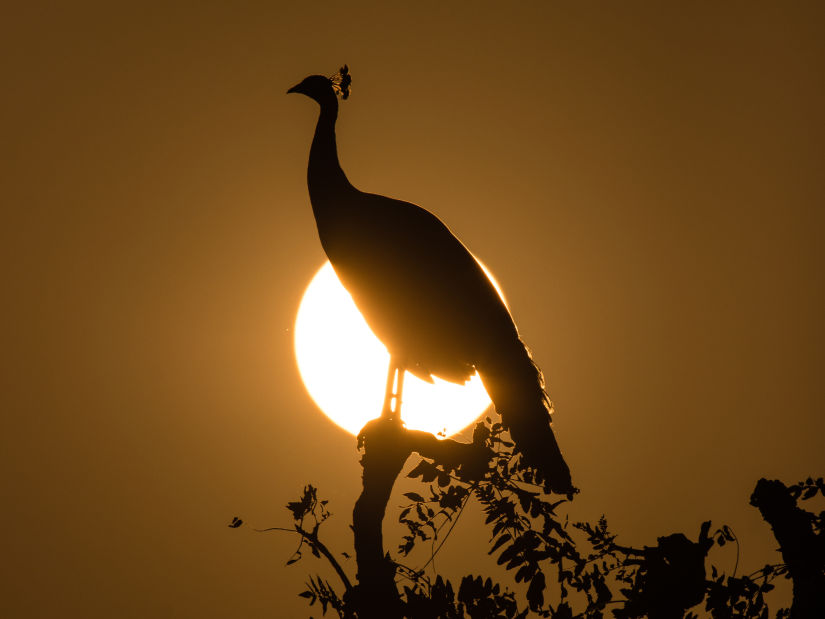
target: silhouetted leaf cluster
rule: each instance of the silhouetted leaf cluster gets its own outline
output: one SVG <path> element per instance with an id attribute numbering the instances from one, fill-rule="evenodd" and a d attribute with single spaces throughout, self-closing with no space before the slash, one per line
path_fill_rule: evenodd
<path id="1" fill-rule="evenodd" d="M 728 576 L 718 573 L 716 568 L 712 566 L 711 577 L 706 586 L 705 610 L 710 611 L 712 619 L 730 619 L 735 618 L 752 619 L 767 619 L 769 615 L 769 609 L 763 595 L 774 589 L 774 585 L 769 582 L 780 575 L 786 575 L 787 571 L 784 566 L 773 566 L 767 565 L 757 572 L 758 576 L 754 580 L 753 575 L 740 577 Z M 775 617 L 781 617 L 787 614 L 787 609 L 781 609 Z"/>
<path id="2" fill-rule="evenodd" d="M 242 520 L 236 516 L 232 520 L 228 527 L 232 528 L 236 528 L 240 527 L 243 523 L 243 520 Z"/>
<path id="3" fill-rule="evenodd" d="M 415 493 L 407 493 L 407 497 L 416 502 L 402 509 L 399 521 L 409 529 L 399 549 L 402 556 L 408 555 L 419 541 L 437 540 L 443 527 L 456 519 L 471 496 L 478 500 L 485 512 L 485 522 L 491 529 L 491 554 L 498 553 L 497 562 L 508 570 L 514 570 L 514 582 L 527 584 L 526 597 L 529 609 L 544 616 L 557 610 L 545 605 L 544 595 L 548 579 L 545 568 L 555 564 L 562 600 L 567 596 L 569 587 L 589 595 L 591 604 L 603 607 L 608 599 L 602 591 L 590 596 L 591 585 L 602 581 L 601 574 L 583 570 L 585 561 L 578 553 L 575 543 L 556 514 L 556 510 L 566 499 L 551 502 L 545 499 L 540 486 L 533 483 L 537 473 L 513 451 L 513 443 L 507 439 L 502 425 L 488 419 L 476 426 L 473 441 L 481 441 L 491 450 L 493 457 L 483 478 L 470 484 L 459 477 L 456 470 L 443 463 L 423 460 L 407 475 L 429 484 L 427 498 Z M 583 568 L 573 571 L 563 569 L 565 559 L 572 565 L 580 564 Z"/>
<path id="4" fill-rule="evenodd" d="M 301 559 L 303 545 L 308 545 L 313 556 L 320 559 L 318 539 L 317 535 L 321 524 L 332 515 L 326 510 L 327 500 L 318 501 L 317 490 L 313 485 L 306 485 L 300 500 L 287 503 L 287 508 L 292 514 L 296 530 L 301 533 L 298 548 L 287 562 L 287 566 L 295 563 Z M 312 527 L 307 534 L 301 532 L 305 529 L 304 522 L 307 517 L 312 517 L 313 521 Z"/>
<path id="5" fill-rule="evenodd" d="M 821 476 L 815 480 L 810 477 L 803 482 L 799 482 L 787 488 L 794 499 L 808 500 L 814 497 L 818 492 L 823 496 L 825 496 L 825 480 Z"/>
<path id="6" fill-rule="evenodd" d="M 440 532 L 447 523 L 452 522 L 470 496 L 470 489 L 462 485 L 451 485 L 442 490 L 440 487 L 437 491 L 434 486 L 429 486 L 429 500 L 414 492 L 407 493 L 403 496 L 415 502 L 404 507 L 399 516 L 399 521 L 407 527 L 408 531 L 403 537 L 402 542 L 397 548 L 402 557 L 406 557 L 414 547 L 418 540 L 422 541 L 437 540 Z M 423 460 L 415 469 L 426 469 L 434 465 Z M 423 476 L 429 477 L 430 473 L 424 471 Z M 439 475 L 442 473 L 432 473 L 432 475 Z"/>
<path id="7" fill-rule="evenodd" d="M 825 480 L 822 476 L 815 480 L 809 476 L 805 481 L 789 486 L 788 490 L 792 498 L 806 501 L 813 498 L 818 494 L 825 498 Z M 811 513 L 811 523 L 814 531 L 819 537 L 820 543 L 823 544 L 823 554 L 825 554 L 825 509 L 815 514 Z"/>
<path id="8" fill-rule="evenodd" d="M 311 607 L 317 600 L 320 604 L 324 616 L 329 608 L 335 609 L 341 618 L 345 616 L 345 603 L 337 594 L 329 582 L 318 577 L 311 577 L 307 584 L 308 589 L 298 594 L 300 597 L 307 598 Z"/>
<path id="9" fill-rule="evenodd" d="M 315 518 L 316 524 L 319 524 L 331 515 L 326 511 L 327 500 L 318 501 L 317 496 L 317 489 L 311 485 L 305 486 L 303 494 L 299 501 L 287 502 L 287 508 L 292 514 L 294 520 L 303 526 L 303 520 L 307 515 L 311 515 Z"/>
<path id="10" fill-rule="evenodd" d="M 469 575 L 463 577 L 456 596 L 451 582 L 438 575 L 433 584 L 425 588 L 404 586 L 403 591 L 406 616 L 417 619 L 427 619 L 435 617 L 449 619 L 462 619 L 466 617 L 473 619 L 522 619 L 527 616 L 527 609 L 519 612 L 514 593 L 502 589 L 500 585 L 487 578 Z"/>

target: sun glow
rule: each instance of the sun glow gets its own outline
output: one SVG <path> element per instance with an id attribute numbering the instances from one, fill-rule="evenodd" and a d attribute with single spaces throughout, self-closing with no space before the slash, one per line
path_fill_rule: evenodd
<path id="1" fill-rule="evenodd" d="M 349 294 L 339 281 L 331 265 L 328 261 L 314 276 L 301 300 L 295 327 L 295 352 L 301 377 L 311 397 L 326 415 L 340 427 L 356 435 L 369 420 L 379 417 L 382 405 L 390 356 L 387 350 L 371 331 Z M 491 403 L 477 373 L 463 386 L 436 378 L 433 385 L 406 373 L 402 398 L 402 418 L 408 428 L 449 436 L 461 431 L 483 413 Z M 498 287 L 489 272 L 485 269 L 491 280 Z"/>

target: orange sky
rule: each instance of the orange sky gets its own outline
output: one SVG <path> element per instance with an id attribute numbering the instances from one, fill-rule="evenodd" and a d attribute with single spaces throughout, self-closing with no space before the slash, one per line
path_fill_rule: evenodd
<path id="1" fill-rule="evenodd" d="M 312 481 L 333 508 L 328 540 L 337 551 L 352 551 L 348 524 L 361 479 L 354 439 L 320 415 L 301 385 L 292 353 L 292 324 L 303 289 L 322 261 L 305 185 L 305 167 L 317 107 L 284 91 L 310 73 L 331 73 L 347 62 L 353 75 L 353 95 L 341 108 L 338 136 L 342 165 L 357 188 L 419 203 L 437 214 L 493 270 L 548 382 L 557 410 L 555 429 L 582 494 L 570 509 L 571 520 L 605 515 L 625 543 L 642 544 L 678 530 L 694 536 L 704 518 L 731 525 L 743 543 L 741 564 L 754 570 L 770 560 L 775 543 L 747 500 L 760 475 L 794 481 L 825 470 L 821 384 L 825 362 L 823 247 L 824 212 L 825 11 L 819 3 L 691 3 L 687 8 L 651 9 L 649 3 L 519 3 L 518 9 L 487 3 L 421 2 L 271 5 L 113 8 L 110 3 L 4 9 L 0 59 L 4 86 L 2 123 L 3 431 L 3 591 L 0 614 L 9 617 L 289 617 L 309 614 L 297 594 L 314 560 L 284 569 L 296 539 L 225 527 L 235 514 L 255 526 L 289 525 L 285 504 Z M 484 570 L 486 533 L 471 508 L 438 562 L 444 570 Z M 711 558 L 729 570 L 734 560 L 725 548 Z"/>

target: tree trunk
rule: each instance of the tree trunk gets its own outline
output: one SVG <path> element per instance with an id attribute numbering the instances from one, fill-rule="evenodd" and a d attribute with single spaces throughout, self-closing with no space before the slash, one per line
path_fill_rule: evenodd
<path id="1" fill-rule="evenodd" d="M 353 509 L 353 527 L 358 581 L 355 604 L 361 619 L 394 619 L 402 617 L 401 604 L 395 582 L 395 565 L 384 552 L 383 546 L 382 523 L 394 482 L 411 452 L 404 435 L 406 430 L 396 422 L 383 419 L 378 419 L 367 424 L 359 437 L 359 442 L 363 442 L 364 452 L 361 462 L 363 469 L 363 489 Z"/>
<path id="2" fill-rule="evenodd" d="M 469 479 L 482 477 L 492 454 L 479 440 L 466 445 L 449 439 L 439 440 L 430 433 L 406 429 L 396 421 L 380 418 L 368 423 L 359 435 L 359 445 L 363 444 L 364 452 L 361 462 L 363 469 L 362 481 L 363 487 L 353 511 L 353 528 L 356 557 L 358 585 L 353 589 L 351 601 L 360 619 L 400 619 L 403 615 L 403 607 L 395 582 L 395 564 L 384 551 L 383 544 L 382 523 L 394 483 L 408 457 L 414 452 L 456 471 Z"/>
<path id="3" fill-rule="evenodd" d="M 810 514 L 796 506 L 796 501 L 783 483 L 777 480 L 770 481 L 763 478 L 759 480 L 749 502 L 759 509 L 764 520 L 769 523 L 780 546 L 781 552 L 793 582 L 793 599 L 791 610 L 791 619 L 822 619 L 825 615 L 825 579 L 823 558 L 819 550 L 822 543 L 813 529 Z"/>

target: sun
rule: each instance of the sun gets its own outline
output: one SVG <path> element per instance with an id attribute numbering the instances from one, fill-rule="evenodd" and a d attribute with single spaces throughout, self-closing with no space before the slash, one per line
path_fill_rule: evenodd
<path id="1" fill-rule="evenodd" d="M 301 300 L 296 321 L 294 343 L 297 362 L 301 377 L 310 395 L 322 411 L 337 425 L 355 436 L 368 421 L 379 416 L 381 411 L 390 356 L 386 348 L 371 331 L 349 294 L 340 282 L 330 263 L 326 262 L 313 277 Z M 402 418 L 407 428 L 425 431 L 444 437 L 455 434 L 469 425 L 485 411 L 491 402 L 477 373 L 464 385 L 452 383 L 435 378 L 433 385 L 406 373 L 403 394 Z M 485 267 L 486 272 L 498 290 L 495 281 Z"/>

